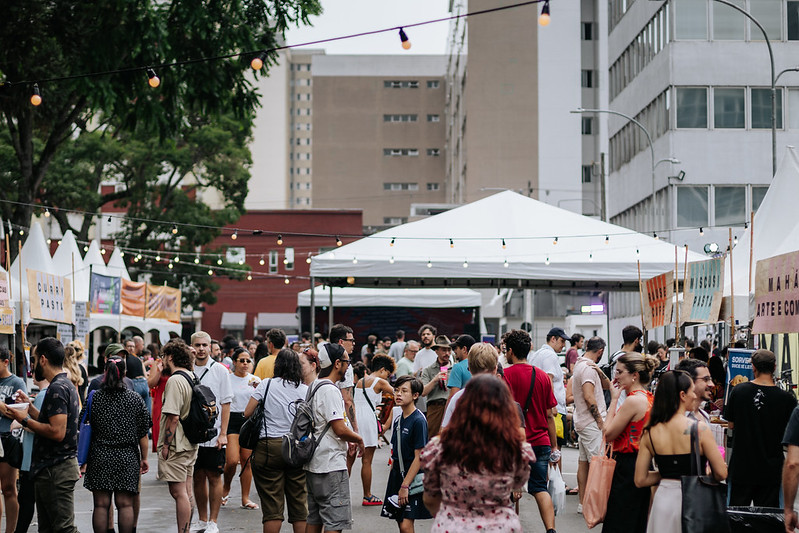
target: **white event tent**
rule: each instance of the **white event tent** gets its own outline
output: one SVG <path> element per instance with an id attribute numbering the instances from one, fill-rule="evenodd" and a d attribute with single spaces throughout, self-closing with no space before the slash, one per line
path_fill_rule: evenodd
<path id="1" fill-rule="evenodd" d="M 398 289 L 386 288 L 379 289 L 356 287 L 333 288 L 333 297 L 336 307 L 393 307 L 444 308 L 481 307 L 481 296 L 479 292 L 469 289 L 420 289 L 402 288 Z M 330 297 L 330 287 L 315 287 L 315 306 L 326 305 Z M 298 293 L 297 307 L 309 307 L 311 300 L 311 289 Z"/>
<path id="2" fill-rule="evenodd" d="M 443 213 L 386 230 L 313 257 L 311 265 L 311 276 L 315 281 L 334 286 L 381 287 L 455 287 L 488 288 L 510 287 L 575 290 L 638 290 L 638 259 L 643 280 L 675 269 L 675 246 L 635 231 L 565 210 L 510 191 L 505 191 Z M 703 261 L 705 256 L 689 251 L 688 261 Z M 681 265 L 686 254 L 680 246 L 676 257 Z"/>
<path id="3" fill-rule="evenodd" d="M 753 317 L 752 312 L 754 308 L 754 289 L 757 261 L 771 257 L 799 250 L 799 217 L 796 210 L 796 201 L 799 196 L 799 155 L 794 147 L 788 146 L 766 194 L 754 216 L 753 226 L 746 229 L 733 249 L 732 260 L 725 263 L 725 304 L 723 308 L 724 319 L 729 319 L 731 308 L 728 297 L 734 289 L 734 319 L 741 324 L 745 324 Z M 751 272 L 750 269 L 750 247 L 752 253 Z M 751 281 L 752 294 L 750 294 L 750 277 Z"/>

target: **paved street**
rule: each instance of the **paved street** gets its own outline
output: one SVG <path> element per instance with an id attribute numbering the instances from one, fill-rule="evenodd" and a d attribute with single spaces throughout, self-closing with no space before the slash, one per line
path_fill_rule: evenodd
<path id="1" fill-rule="evenodd" d="M 155 480 L 156 462 L 151 463 L 152 472 L 146 475 L 143 480 L 142 505 L 138 530 L 142 532 L 171 532 L 176 530 L 174 519 L 174 507 L 165 484 Z M 354 518 L 353 532 L 363 533 L 381 530 L 394 531 L 393 523 L 379 517 L 380 507 L 364 507 L 360 505 L 362 494 L 359 463 L 355 464 L 351 483 Z M 240 485 L 235 481 L 229 504 L 222 509 L 219 521 L 220 531 L 238 531 L 261 532 L 260 511 L 245 510 L 240 508 Z M 78 527 L 82 533 L 91 533 L 92 497 L 79 480 L 76 492 L 76 514 Z M 556 519 L 558 533 L 588 531 L 581 516 L 576 514 L 577 496 L 567 496 L 567 510 Z M 388 474 L 388 446 L 376 451 L 373 467 L 373 492 L 383 498 Z M 521 503 L 522 524 L 525 532 L 540 533 L 544 532 L 535 501 L 526 493 Z M 564 478 L 569 486 L 576 485 L 577 450 L 564 448 Z M 429 532 L 432 520 L 418 521 L 416 531 L 423 533 Z M 281 532 L 290 532 L 291 528 L 285 522 Z M 253 486 L 251 497 L 254 501 L 259 502 Z M 29 531 L 37 531 L 34 523 Z"/>

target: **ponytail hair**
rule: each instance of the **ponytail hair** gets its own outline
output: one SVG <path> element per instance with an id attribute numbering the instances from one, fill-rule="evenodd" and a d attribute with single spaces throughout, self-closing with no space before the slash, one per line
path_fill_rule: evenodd
<path id="1" fill-rule="evenodd" d="M 101 388 L 105 390 L 116 390 L 124 388 L 123 378 L 125 375 L 125 361 L 117 358 L 110 358 L 106 363 L 104 377 Z"/>

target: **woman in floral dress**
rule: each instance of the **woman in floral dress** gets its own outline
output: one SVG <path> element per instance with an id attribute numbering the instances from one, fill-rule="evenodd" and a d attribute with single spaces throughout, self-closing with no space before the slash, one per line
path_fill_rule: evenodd
<path id="1" fill-rule="evenodd" d="M 505 383 L 494 375 L 477 375 L 469 381 L 448 425 L 441 435 L 431 440 L 422 453 L 421 460 L 425 474 L 424 485 L 424 503 L 435 515 L 435 521 L 430 533 L 459 532 L 523 532 L 519 519 L 512 507 L 512 494 L 518 496 L 529 478 L 531 461 L 535 460 L 532 449 L 519 430 L 518 410 Z"/>

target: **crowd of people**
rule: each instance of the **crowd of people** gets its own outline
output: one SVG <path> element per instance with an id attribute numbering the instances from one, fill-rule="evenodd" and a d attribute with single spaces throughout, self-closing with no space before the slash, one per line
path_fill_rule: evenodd
<path id="1" fill-rule="evenodd" d="M 277 533 L 287 519 L 295 533 L 345 530 L 352 528 L 351 467 L 360 460 L 361 505 L 379 508 L 374 515 L 394 521 L 400 532 L 413 532 L 416 520 L 433 520 L 432 531 L 522 531 L 518 503 L 524 490 L 532 495 L 547 533 L 555 532 L 556 514 L 548 484 L 551 469 L 561 468 L 561 445 L 578 447 L 577 512 L 581 512 L 591 459 L 603 455 L 606 442 L 616 463 L 602 531 L 670 533 L 680 532 L 681 478 L 699 469 L 730 485 L 730 506 L 784 507 L 786 531 L 792 531 L 797 519 L 792 507 L 799 483 L 799 412 L 795 396 L 775 385 L 776 358 L 772 352 L 758 349 L 752 356 L 754 379 L 725 392 L 725 351 L 712 346 L 692 348 L 673 366 L 666 346 L 652 342 L 643 350 L 643 333 L 635 326 L 624 327 L 622 348 L 605 358 L 606 341 L 552 328 L 538 350 L 525 330 L 509 330 L 495 347 L 463 333 L 451 339 L 429 324 L 422 325 L 414 341 L 398 330 L 395 340 L 370 336 L 360 351 L 351 327 L 337 323 L 325 339 L 307 334 L 291 345 L 282 329 L 270 329 L 263 338 L 240 342 L 231 336 L 216 342 L 205 331 L 146 348 L 140 336 L 102 347 L 99 376 L 90 381 L 83 364 L 84 348 L 78 341 L 65 346 L 52 337 L 40 340 L 30 352 L 37 396 L 30 400 L 26 381 L 8 372 L 10 353 L 0 347 L 0 487 L 3 493 L 7 533 L 27 531 L 36 508 L 40 532 L 74 532 L 74 488 L 80 478 L 93 496 L 92 531 L 130 533 L 137 531 L 142 477 L 157 460 L 157 478 L 169 486 L 179 532 L 218 533 L 221 506 L 229 506 L 233 482 L 241 484 L 241 510 L 261 512 L 264 533 Z M 391 470 L 385 487 L 373 487 L 372 460 L 381 441 L 391 446 Z M 735 432 L 730 460 L 710 429 L 711 417 L 722 416 Z M 306 419 L 309 454 L 298 461 L 287 438 L 301 429 Z M 200 431 L 190 422 L 198 404 L 213 408 L 213 425 Z M 245 429 L 256 421 L 255 442 L 245 437 Z M 257 502 L 249 497 L 255 484 Z"/>

